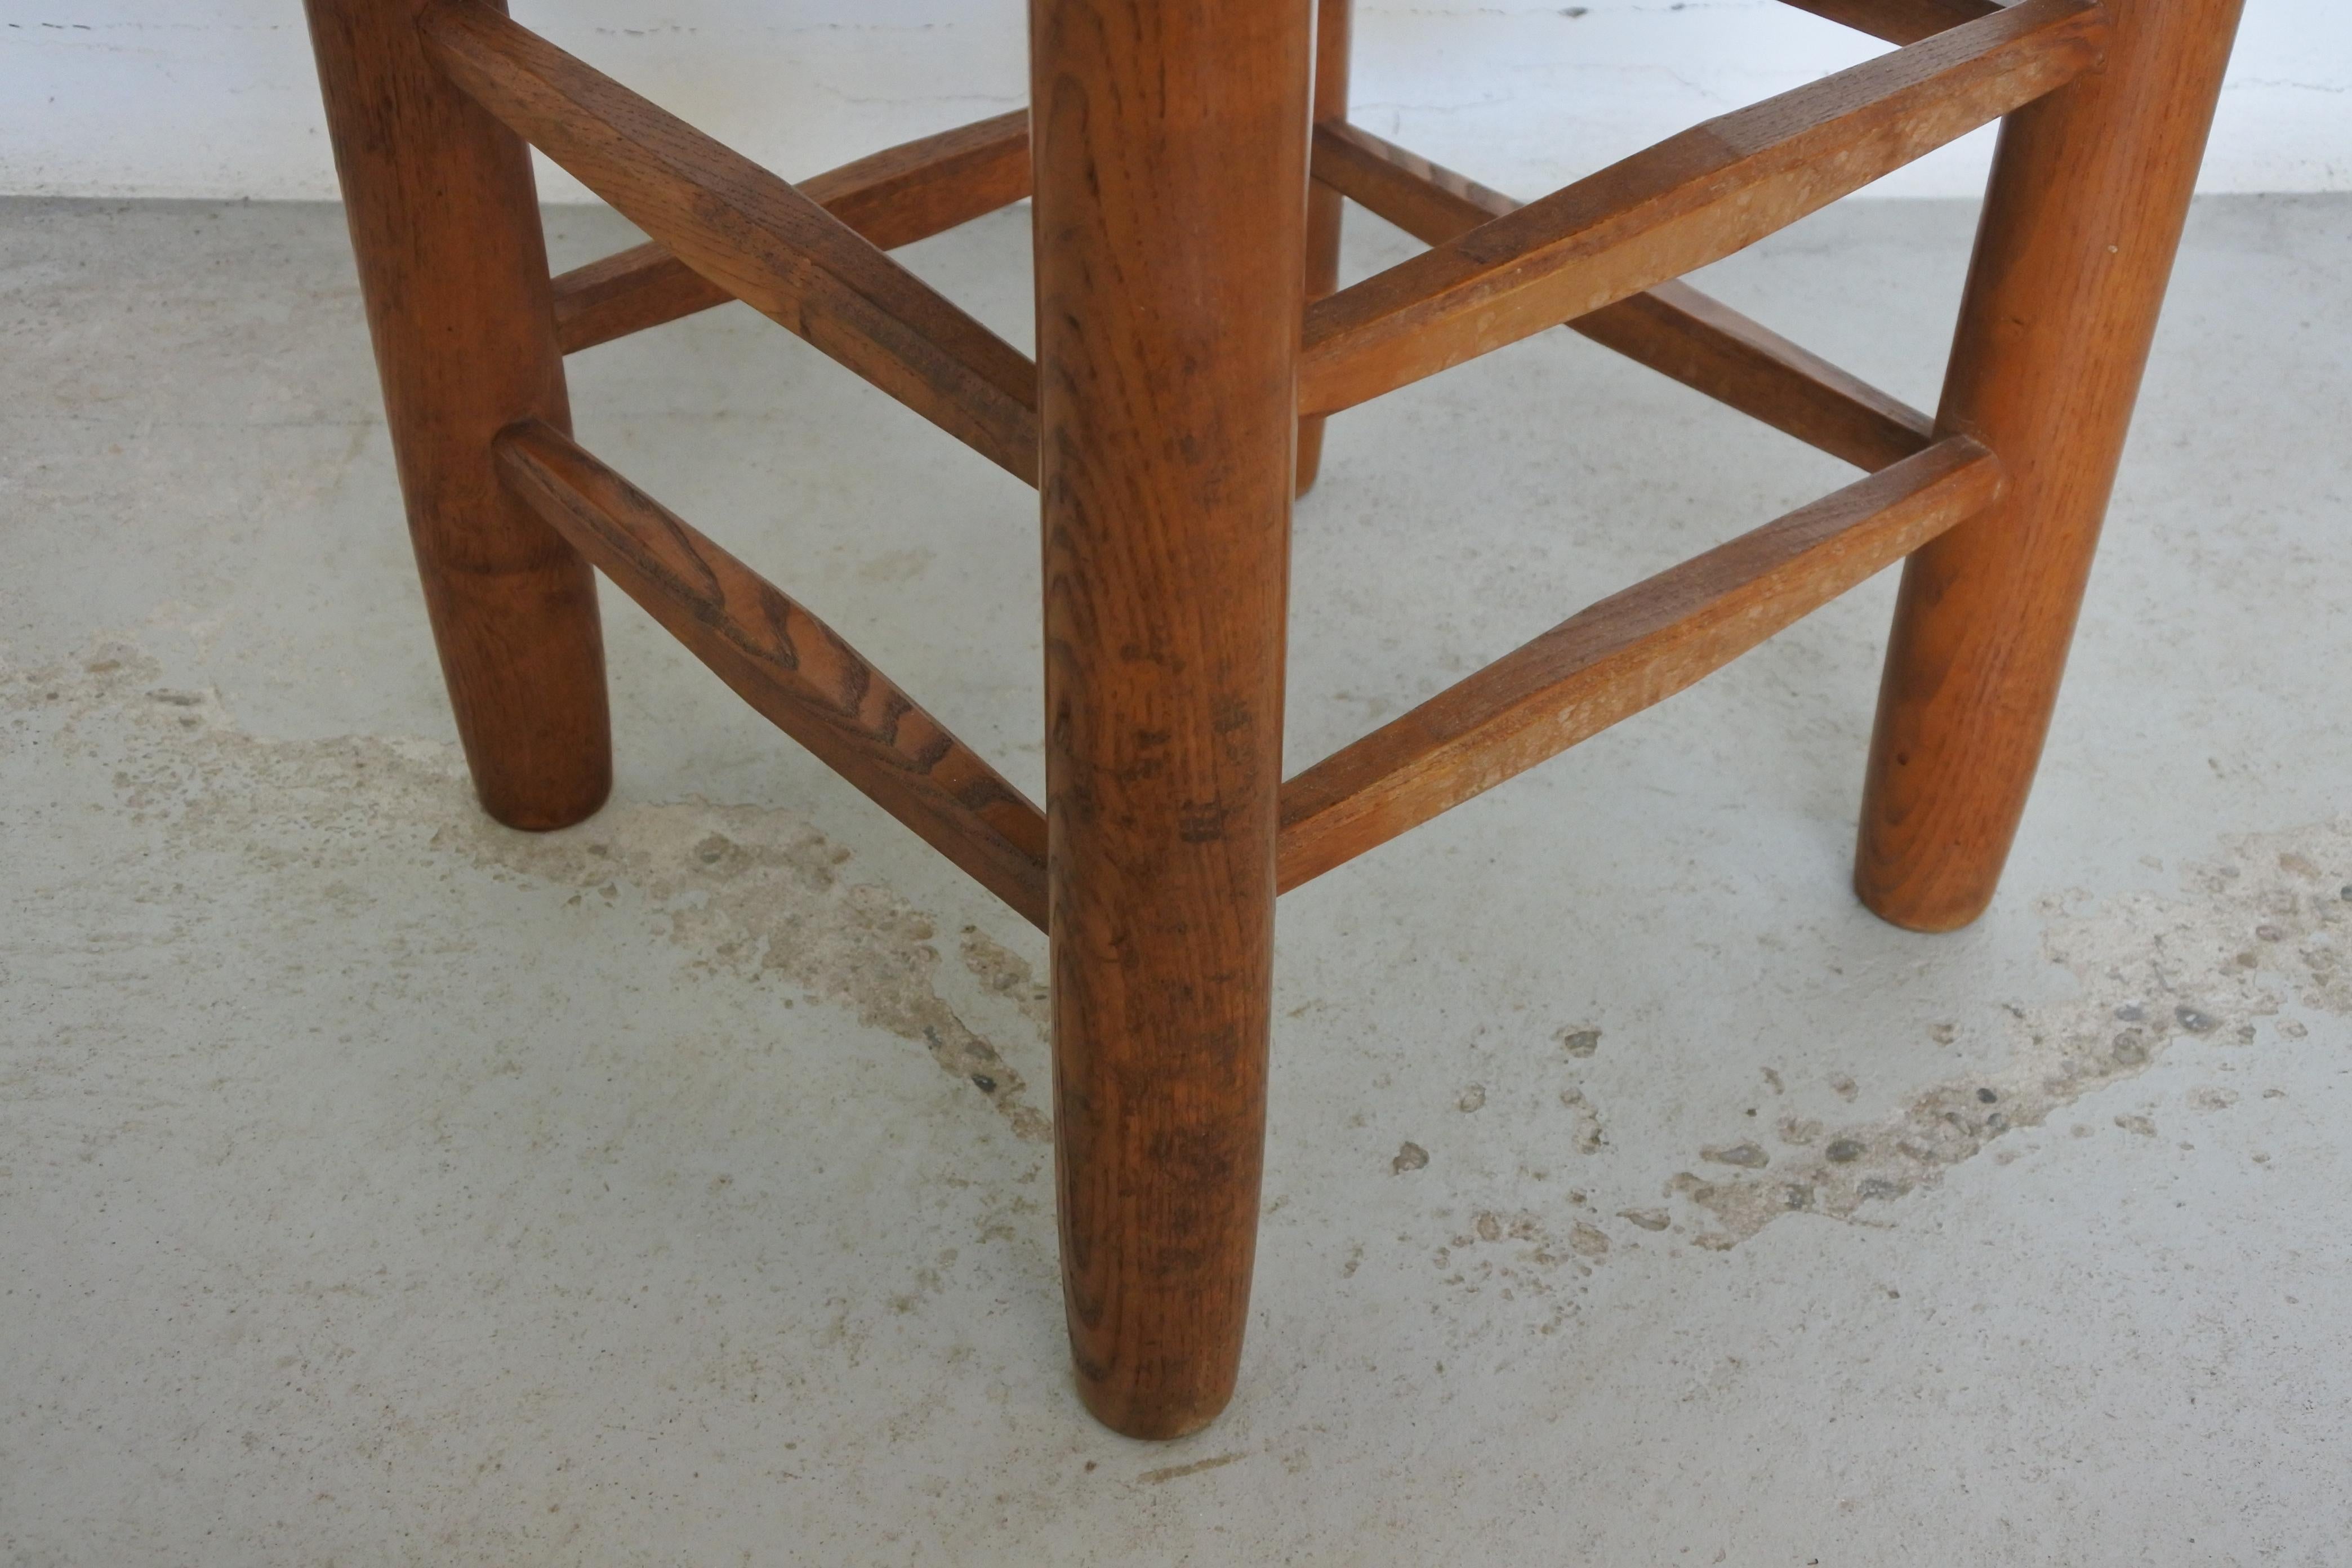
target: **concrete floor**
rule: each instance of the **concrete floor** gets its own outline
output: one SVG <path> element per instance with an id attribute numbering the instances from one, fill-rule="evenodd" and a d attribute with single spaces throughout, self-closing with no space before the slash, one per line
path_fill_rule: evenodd
<path id="1" fill-rule="evenodd" d="M 1672 701 L 1286 900 L 1264 1244 L 1242 1392 L 1213 1430 L 1160 1447 L 1113 1437 L 1084 1415 L 1066 1372 L 1054 1250 L 1038 937 L 752 716 L 618 595 L 606 594 L 620 785 L 598 820 L 541 839 L 491 826 L 470 806 L 412 577 L 340 215 L 324 207 L 19 203 L 0 207 L 0 1560 L 13 1564 L 693 1563 L 2330 1563 L 2352 1559 L 2352 728 L 2351 200 L 2236 199 L 2198 210 L 2038 795 L 2001 899 L 1965 934 L 1923 939 L 1863 913 L 1844 879 L 1891 574 Z M 1560 332 L 1335 420 L 1326 480 L 1297 515 L 1291 757 L 1302 764 L 1599 595 L 1846 481 L 1844 469 Z M 1034 502 L 1013 482 L 738 307 L 575 359 L 579 426 L 588 445 L 811 604 L 1027 788 L 1039 774 Z M 1715 271 L 1710 287 L 1915 401 L 1931 402 L 1972 217 L 1961 205 L 1877 204 L 1836 210 Z M 913 264 L 1023 342 L 1024 215 L 1011 212 L 913 250 Z M 622 242 L 608 215 L 552 214 L 560 260 Z M 1410 247 L 1358 216 L 1352 265 L 1369 270 Z"/>

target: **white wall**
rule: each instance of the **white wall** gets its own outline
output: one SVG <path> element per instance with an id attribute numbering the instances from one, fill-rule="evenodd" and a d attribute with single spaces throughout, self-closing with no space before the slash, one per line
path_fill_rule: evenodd
<path id="1" fill-rule="evenodd" d="M 1359 0 L 1357 121 L 1514 194 L 1531 197 L 1697 121 L 1862 58 L 1879 46 L 1771 0 L 1596 0 L 1577 6 L 1518 0 Z M 332 197 L 334 186 L 298 0 L 0 0 L 0 193 L 121 196 Z M 1025 99 L 1022 0 L 513 0 L 523 20 L 780 172 L 796 178 L 897 141 L 1016 106 Z M 2210 191 L 2352 189 L 2352 0 L 2252 0 L 2203 179 Z M 1890 195 L 1960 195 L 1979 189 L 1986 132 L 1874 186 Z M 585 197 L 569 178 L 543 170 L 542 193 L 556 200 Z"/>

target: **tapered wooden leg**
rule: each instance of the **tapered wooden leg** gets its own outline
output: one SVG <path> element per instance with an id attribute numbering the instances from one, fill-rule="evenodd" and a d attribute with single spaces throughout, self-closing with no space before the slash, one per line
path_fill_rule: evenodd
<path id="1" fill-rule="evenodd" d="M 2242 0 L 2105 0 L 2114 28 L 2105 64 L 2009 118 L 2000 139 L 1938 420 L 1938 433 L 1973 435 L 2004 459 L 2011 481 L 2004 502 L 1914 554 L 1903 575 L 1865 785 L 1855 878 L 1862 900 L 1888 921 L 1919 931 L 1947 931 L 1971 921 L 1990 902 L 2031 787 Z"/>
<path id="2" fill-rule="evenodd" d="M 1317 0 L 1312 110 L 1315 121 L 1345 121 L 1349 105 L 1353 0 Z M 1305 296 L 1310 301 L 1337 291 L 1344 200 L 1337 190 L 1318 183 L 1309 183 Z M 1305 495 L 1319 474 L 1326 416 L 1308 416 L 1299 420 L 1297 461 L 1297 494 Z"/>
<path id="3" fill-rule="evenodd" d="M 603 804 L 611 784 L 610 746 L 601 637 L 592 573 L 583 559 L 501 486 L 493 468 L 490 440 L 506 425 L 534 418 L 568 430 L 569 414 L 532 176 L 524 146 L 443 79 L 424 55 L 415 25 L 421 0 L 307 0 L 307 9 L 414 544 L 446 681 L 479 798 L 491 816 L 518 828 L 549 829 L 581 820 Z"/>
<path id="4" fill-rule="evenodd" d="M 1067 1321 L 1082 1398 L 1104 1423 L 1132 1436 L 1173 1437 L 1207 1425 L 1231 1396 L 1243 1339 L 1255 1246 L 1265 1105 L 1288 542 L 1305 240 L 1310 0 L 1031 0 L 1034 133 L 1056 1164 Z"/>

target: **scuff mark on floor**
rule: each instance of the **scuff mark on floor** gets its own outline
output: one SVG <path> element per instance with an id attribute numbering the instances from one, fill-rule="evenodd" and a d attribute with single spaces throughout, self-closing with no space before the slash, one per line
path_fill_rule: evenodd
<path id="1" fill-rule="evenodd" d="M 1245 1458 L 1245 1454 L 1236 1451 L 1200 1460 L 1143 1472 L 1138 1479 L 1139 1485 L 1158 1485 L 1233 1464 Z"/>
<path id="2" fill-rule="evenodd" d="M 1475 1297 L 1493 1289 L 1499 1301 L 1530 1300 L 1544 1315 L 1534 1325 L 1536 1333 L 1548 1336 L 1558 1332 L 1577 1310 L 1553 1277 L 1564 1269 L 1578 1279 L 1589 1279 L 1612 1252 L 1613 1242 L 1593 1220 L 1589 1194 L 1575 1190 L 1568 1194 L 1571 1209 L 1563 1236 L 1538 1213 L 1524 1209 L 1509 1214 L 1481 1210 L 1472 1215 L 1469 1227 L 1433 1251 L 1430 1261 L 1441 1274 L 1441 1283 Z"/>
<path id="3" fill-rule="evenodd" d="M 1606 1141 L 1598 1110 L 1579 1088 L 1571 1087 L 1559 1092 L 1559 1102 L 1570 1113 L 1572 1137 L 1578 1152 L 1590 1155 L 1599 1152 Z"/>
<path id="4" fill-rule="evenodd" d="M 1049 1136 L 1047 1115 L 1029 1103 L 1024 1078 L 942 999 L 933 983 L 940 960 L 933 921 L 887 887 L 846 879 L 849 853 L 798 817 L 772 808 L 701 802 L 614 805 L 580 827 L 544 836 L 515 832 L 488 819 L 474 802 L 457 747 L 425 741 L 365 737 L 299 742 L 262 740 L 241 731 L 215 692 L 164 689 L 159 664 L 132 644 L 111 640 L 67 665 L 0 672 L 0 710 L 34 720 L 62 753 L 115 758 L 114 785 L 131 822 L 159 825 L 199 848 L 239 854 L 260 869 L 347 853 L 412 833 L 433 851 L 572 890 L 574 903 L 631 887 L 697 967 L 774 977 L 915 1044 L 988 1100 L 1021 1139 L 1040 1142 Z M 977 933 L 964 933 L 968 964 Z"/>
<path id="5" fill-rule="evenodd" d="M 1038 979 L 1030 962 L 973 926 L 964 928 L 958 951 L 967 970 L 986 990 L 1013 1001 L 1024 1017 L 1036 1027 L 1041 1040 L 1048 1037 L 1050 1027 L 1050 992 L 1048 986 Z"/>
<path id="6" fill-rule="evenodd" d="M 1801 1157 L 1740 1176 L 1708 1180 L 1684 1170 L 1666 1183 L 1664 1196 L 1681 1198 L 1713 1218 L 1692 1242 L 1718 1251 L 1738 1245 L 1780 1216 L 1804 1211 L 1850 1220 L 1867 1205 L 1938 1184 L 1946 1171 L 2101 1088 L 2147 1072 L 2173 1050 L 2248 1051 L 2260 1037 L 2256 1021 L 2276 1017 L 2290 1002 L 2309 1012 L 2352 1016 L 2352 970 L 2346 946 L 2352 931 L 2352 816 L 2282 832 L 2226 838 L 2221 854 L 2184 872 L 2184 897 L 2130 894 L 2082 911 L 2066 897 L 2043 900 L 2045 955 L 2075 974 L 2080 994 L 2061 1003 L 2011 1010 L 2004 1024 L 2012 1049 L 1998 1071 L 1935 1084 L 1885 1118 L 1825 1129 L 1811 1121 L 1783 1133 Z M 1700 1160 L 1761 1167 L 1764 1152 L 1751 1142 L 1702 1148 Z M 2122 1112 L 2114 1125 L 2144 1137 L 2159 1135 L 2151 1117 Z M 2189 1102 L 2201 1110 L 2223 1109 L 2237 1098 L 2228 1090 L 2202 1089 Z M 2276 1027 L 2299 1038 L 2308 1026 L 2290 1017 Z"/>

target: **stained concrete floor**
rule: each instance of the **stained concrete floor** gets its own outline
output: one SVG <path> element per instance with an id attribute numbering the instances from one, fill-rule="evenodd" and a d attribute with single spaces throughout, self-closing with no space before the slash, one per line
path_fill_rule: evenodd
<path id="1" fill-rule="evenodd" d="M 1241 1394 L 1210 1432 L 1159 1447 L 1111 1436 L 1083 1415 L 1066 1373 L 1054 1253 L 1038 938 L 755 719 L 617 595 L 606 594 L 620 784 L 599 819 L 541 839 L 491 826 L 468 804 L 407 557 L 339 213 L 327 207 L 18 203 L 0 207 L 0 1558 L 12 1564 L 711 1563 L 2323 1563 L 2352 1562 L 2352 731 L 2351 201 L 2214 201 L 2198 209 L 2037 798 L 1994 910 L 1961 935 L 1909 936 L 1860 911 L 1843 880 L 1891 578 L 1874 582 L 1708 682 L 1285 901 L 1263 1253 Z M 1336 420 L 1326 481 L 1297 514 L 1291 757 L 1302 764 L 1598 595 L 1845 481 L 1839 466 L 1557 332 Z M 831 619 L 1028 788 L 1040 772 L 1033 500 L 1012 481 L 735 307 L 573 361 L 583 438 Z M 1838 209 L 1715 271 L 1720 293 L 1916 401 L 1930 401 L 1972 217 L 1958 205 Z M 914 249 L 912 262 L 1020 342 L 1024 217 L 1013 212 Z M 552 214 L 561 259 L 622 242 L 606 214 Z M 1359 216 L 1351 265 L 1367 270 L 1409 247 Z"/>

